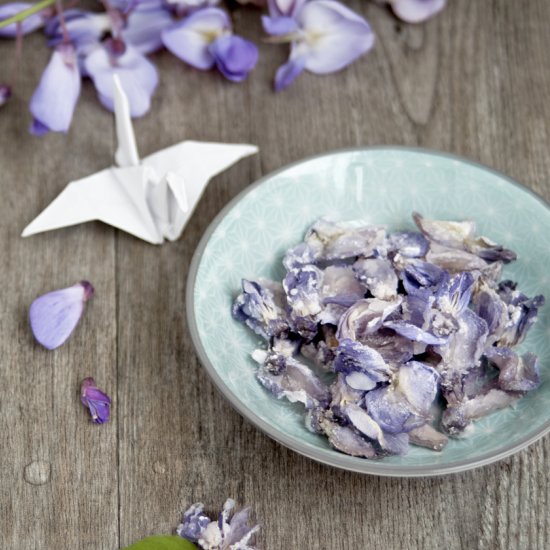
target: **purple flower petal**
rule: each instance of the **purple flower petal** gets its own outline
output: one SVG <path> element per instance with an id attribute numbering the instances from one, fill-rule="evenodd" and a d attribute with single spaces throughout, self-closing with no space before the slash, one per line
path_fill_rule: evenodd
<path id="1" fill-rule="evenodd" d="M 94 13 L 76 9 L 65 10 L 63 14 L 66 29 L 72 43 L 79 53 L 88 53 L 90 49 L 99 43 L 102 36 L 107 32 L 111 30 L 111 20 L 110 16 L 104 13 Z M 64 39 L 64 35 L 63 30 L 59 16 L 55 16 L 50 19 L 46 25 L 45 30 L 45 34 L 50 38 L 49 45 L 56 45 L 62 43 Z"/>
<path id="2" fill-rule="evenodd" d="M 430 18 L 435 15 L 444 8 L 446 4 L 446 0 L 389 0 L 389 2 L 395 15 L 406 22 L 413 23 L 420 23 Z"/>
<path id="3" fill-rule="evenodd" d="M 393 252 L 397 253 L 406 258 L 419 258 L 424 256 L 428 252 L 429 243 L 423 235 L 415 232 L 402 232 L 400 233 L 392 233 L 388 238 L 390 248 Z"/>
<path id="4" fill-rule="evenodd" d="M 292 56 L 292 54 L 287 62 L 279 67 L 276 73 L 275 80 L 275 91 L 277 92 L 281 91 L 290 85 L 301 73 L 305 67 L 305 57 L 298 55 Z"/>
<path id="5" fill-rule="evenodd" d="M 130 44 L 140 53 L 146 55 L 155 52 L 163 47 L 162 32 L 173 24 L 174 20 L 170 14 L 164 7 L 161 6 L 155 9 L 148 9 L 134 10 L 130 12 L 125 26 L 122 31 L 122 37 L 126 43 Z"/>
<path id="6" fill-rule="evenodd" d="M 108 109 L 114 112 L 114 88 L 113 75 L 117 73 L 123 89 L 128 98 L 131 117 L 142 117 L 150 109 L 151 97 L 158 83 L 158 76 L 156 68 L 148 59 L 131 46 L 126 46 L 124 52 L 120 54 L 113 52 L 114 42 L 108 42 L 105 47 L 98 48 L 88 55 L 85 61 L 86 70 L 94 82 L 100 101 Z"/>
<path id="7" fill-rule="evenodd" d="M 284 16 L 272 17 L 264 15 L 262 17 L 262 23 L 264 31 L 271 36 L 282 36 L 289 35 L 297 31 L 299 27 L 295 19 L 291 17 Z"/>
<path id="8" fill-rule="evenodd" d="M 93 378 L 90 377 L 83 380 L 81 386 L 81 403 L 88 408 L 92 418 L 92 422 L 99 424 L 107 422 L 110 416 L 110 408 L 111 400 L 105 393 L 98 389 Z"/>
<path id="9" fill-rule="evenodd" d="M 387 321 L 384 323 L 384 327 L 390 328 L 396 332 L 414 342 L 422 343 L 428 345 L 444 345 L 448 339 L 439 337 L 412 324 L 402 320 L 397 320 L 395 321 Z"/>
<path id="10" fill-rule="evenodd" d="M 74 48 L 68 43 L 57 47 L 54 51 L 50 61 L 43 73 L 39 84 L 30 101 L 30 109 L 35 122 L 31 128 L 31 133 L 42 136 L 46 131 L 67 132 L 70 126 L 73 114 L 81 90 L 81 80 Z"/>
<path id="11" fill-rule="evenodd" d="M 318 0 L 306 3 L 297 15 L 297 19 L 306 36 L 314 36 L 315 40 L 306 40 L 300 44 L 306 59 L 305 68 L 313 73 L 324 74 L 338 71 L 351 63 L 372 48 L 374 44 L 374 34 L 366 20 L 342 4 L 333 0 Z"/>
<path id="12" fill-rule="evenodd" d="M 162 41 L 168 50 L 182 60 L 198 69 L 208 70 L 215 66 L 216 60 L 209 47 L 212 42 L 226 32 L 231 30 L 231 22 L 226 12 L 217 8 L 205 8 L 193 13 L 182 21 L 162 31 Z"/>
<path id="13" fill-rule="evenodd" d="M 236 82 L 240 82 L 246 79 L 249 73 L 255 66 L 258 60 L 258 50 L 255 44 L 238 36 L 230 35 L 224 35 L 210 44 L 209 50 L 215 59 L 216 65 L 219 71 L 229 80 Z"/>
<path id="14" fill-rule="evenodd" d="M 29 318 L 32 331 L 37 341 L 48 349 L 54 349 L 60 346 L 69 338 L 79 321 L 84 309 L 84 303 L 95 293 L 92 285 L 85 280 L 70 287 L 50 292 L 35 299 L 30 306 Z"/>
<path id="15" fill-rule="evenodd" d="M 27 9 L 31 8 L 34 4 L 30 3 L 16 2 L 5 4 L 0 6 L 0 21 L 8 19 Z M 43 12 L 38 12 L 26 18 L 20 22 L 22 35 L 25 35 L 33 32 L 43 26 L 44 20 Z M 17 23 L 13 23 L 0 29 L 0 37 L 14 38 L 17 34 Z"/>
<path id="16" fill-rule="evenodd" d="M 182 521 L 175 531 L 179 536 L 188 540 L 193 543 L 197 543 L 204 530 L 210 522 L 210 518 L 203 513 L 204 509 L 204 504 L 200 503 L 195 503 L 183 513 Z"/>
<path id="17" fill-rule="evenodd" d="M 307 0 L 267 0 L 268 8 L 271 17 L 276 18 L 286 17 L 290 18 L 294 18 L 299 12 Z"/>
<path id="18" fill-rule="evenodd" d="M 290 270 L 283 281 L 283 285 L 286 295 L 288 303 L 292 310 L 293 315 L 297 317 L 305 317 L 315 315 L 322 311 L 321 295 L 321 291 L 323 276 L 323 272 L 312 264 Z"/>
<path id="19" fill-rule="evenodd" d="M 159 0 L 157 8 L 167 7 L 166 5 L 179 17 L 185 17 L 197 11 L 220 4 L 221 0 Z"/>

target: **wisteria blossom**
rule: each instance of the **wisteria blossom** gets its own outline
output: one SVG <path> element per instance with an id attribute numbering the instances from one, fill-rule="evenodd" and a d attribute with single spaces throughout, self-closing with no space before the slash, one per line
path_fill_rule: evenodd
<path id="1" fill-rule="evenodd" d="M 82 381 L 80 398 L 83 405 L 88 408 L 90 413 L 92 422 L 98 424 L 102 424 L 108 421 L 110 417 L 110 409 L 111 401 L 110 397 L 97 387 L 93 378 L 89 377 Z"/>
<path id="2" fill-rule="evenodd" d="M 18 43 L 16 60 L 21 53 L 22 36 L 43 28 L 53 53 L 31 101 L 30 109 L 33 116 L 31 132 L 36 135 L 68 131 L 79 95 L 81 78 L 90 78 L 95 85 L 100 102 L 108 109 L 113 110 L 112 74 L 117 73 L 129 100 L 132 117 L 144 116 L 149 110 L 159 79 L 155 66 L 146 56 L 165 48 L 190 66 L 203 71 L 215 69 L 229 81 L 240 82 L 245 81 L 258 62 L 259 52 L 255 43 L 234 33 L 230 13 L 221 7 L 221 0 L 107 0 L 103 3 L 105 11 L 89 11 L 54 0 L 39 5 L 23 2 L 11 2 L 0 6 L 0 38 L 16 38 Z M 269 42 L 291 45 L 289 59 L 276 72 L 274 86 L 276 92 L 287 88 L 303 70 L 320 75 L 340 71 L 371 50 L 375 41 L 374 33 L 365 18 L 336 0 L 238 0 L 242 4 L 249 3 L 268 11 L 260 17 Z M 378 0 L 390 5 L 395 14 L 405 21 L 416 23 L 423 21 L 442 10 L 447 0 Z M 12 94 L 15 78 L 0 85 L 0 106 L 4 105 Z M 481 262 L 470 251 L 462 251 L 460 262 Z M 301 250 L 302 260 L 315 251 L 308 245 Z M 446 249 L 430 251 L 444 261 Z M 287 261 L 301 261 L 291 255 Z M 423 243 L 410 243 L 413 248 Z"/>
<path id="3" fill-rule="evenodd" d="M 258 57 L 257 47 L 251 42 L 232 34 L 231 20 L 226 12 L 217 8 L 205 8 L 195 12 L 180 22 L 162 32 L 162 39 L 168 50 L 185 62 L 198 69 L 209 70 L 215 67 L 228 79 L 236 82 L 244 80 L 257 63 Z"/>
<path id="4" fill-rule="evenodd" d="M 333 0 L 317 0 L 304 3 L 300 2 L 283 6 L 275 0 L 270 1 L 270 17 L 263 18 L 264 30 L 269 34 L 278 37 L 280 41 L 291 42 L 291 53 L 288 61 L 278 69 L 275 78 L 275 90 L 279 91 L 289 86 L 304 69 L 317 74 L 331 73 L 341 70 L 371 49 L 374 44 L 374 33 L 366 20 L 342 4 Z"/>

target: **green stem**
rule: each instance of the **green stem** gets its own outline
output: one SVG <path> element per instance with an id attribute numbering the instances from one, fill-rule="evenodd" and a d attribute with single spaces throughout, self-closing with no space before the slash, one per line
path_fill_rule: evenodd
<path id="1" fill-rule="evenodd" d="M 29 8 L 18 13 L 10 18 L 0 21 L 0 28 L 2 28 L 12 24 L 17 23 L 53 4 L 54 4 L 56 0 L 42 0 L 33 6 Z"/>

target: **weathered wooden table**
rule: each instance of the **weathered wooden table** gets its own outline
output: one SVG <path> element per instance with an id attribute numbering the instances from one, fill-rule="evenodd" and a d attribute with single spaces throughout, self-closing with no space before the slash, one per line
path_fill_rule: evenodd
<path id="1" fill-rule="evenodd" d="M 109 165 L 114 147 L 113 119 L 96 101 L 91 83 L 85 84 L 70 135 L 49 135 L 42 139 L 29 136 L 27 103 L 49 55 L 41 35 L 28 38 L 15 98 L 0 111 L 0 279 L 2 287 L 0 302 L 0 549 L 114 549 L 155 533 L 170 533 L 178 523 L 181 509 L 199 499 L 215 510 L 228 495 L 253 507 L 264 525 L 258 542 L 267 550 L 292 549 L 548 549 L 550 544 L 550 441 L 548 437 L 508 460 L 467 473 L 432 479 L 386 479 L 343 472 L 319 465 L 274 443 L 234 412 L 212 385 L 197 360 L 186 328 L 184 291 L 190 259 L 199 238 L 218 211 L 243 188 L 267 172 L 308 155 L 349 146 L 380 144 L 421 145 L 461 154 L 501 170 L 550 199 L 550 31 L 550 3 L 546 0 L 451 1 L 443 15 L 417 28 L 399 24 L 381 8 L 356 0 L 351 6 L 367 16 L 378 35 L 375 51 L 340 74 L 324 77 L 304 75 L 288 90 L 275 96 L 270 87 L 272 75 L 287 53 L 284 48 L 261 43 L 258 17 L 252 8 L 235 12 L 236 29 L 260 42 L 261 61 L 248 82 L 235 86 L 218 75 L 191 70 L 164 52 L 153 57 L 162 77 L 150 114 L 136 122 L 139 149 L 143 155 L 186 138 L 256 143 L 262 153 L 245 160 L 212 182 L 180 241 L 157 248 L 96 222 L 22 240 L 20 231 L 70 181 Z M 97 291 L 76 333 L 64 347 L 50 353 L 34 343 L 27 321 L 28 306 L 36 295 L 85 278 L 93 282 Z M 77 396 L 80 379 L 92 375 L 114 398 L 112 422 L 102 426 L 91 425 Z M 13 43 L 0 43 L 0 81 L 12 65 Z"/>

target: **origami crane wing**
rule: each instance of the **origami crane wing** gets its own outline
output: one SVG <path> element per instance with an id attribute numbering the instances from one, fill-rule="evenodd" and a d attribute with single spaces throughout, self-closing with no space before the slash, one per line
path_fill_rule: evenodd
<path id="1" fill-rule="evenodd" d="M 163 243 L 163 237 L 152 217 L 146 199 L 144 189 L 156 176 L 152 170 L 143 166 L 121 168 L 109 168 L 85 178 L 70 183 L 48 207 L 24 229 L 22 236 L 24 237 L 37 233 L 91 221 L 98 220 L 118 228 L 153 244 Z"/>
<path id="2" fill-rule="evenodd" d="M 214 176 L 228 168 L 244 157 L 257 153 L 259 149 L 255 146 L 246 144 L 232 144 L 190 141 L 185 141 L 152 154 L 141 161 L 143 165 L 153 168 L 156 173 L 168 175 L 168 182 L 171 192 L 181 208 L 173 221 L 171 229 L 165 236 L 171 240 L 177 239 L 192 213 L 208 183 Z"/>

